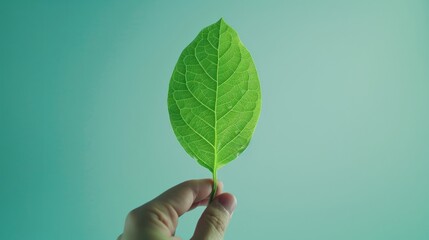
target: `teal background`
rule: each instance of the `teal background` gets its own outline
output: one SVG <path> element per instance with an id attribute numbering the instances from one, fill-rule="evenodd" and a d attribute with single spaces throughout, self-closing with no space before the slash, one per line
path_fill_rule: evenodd
<path id="1" fill-rule="evenodd" d="M 115 239 L 121 232 L 127 212 L 151 199 L 170 187 L 187 179 L 210 177 L 210 173 L 189 157 L 177 142 L 169 123 L 166 101 L 170 75 L 182 49 L 195 37 L 199 30 L 223 17 L 239 34 L 252 55 L 259 72 L 263 97 L 263 106 L 260 120 L 250 146 L 240 157 L 218 172 L 226 190 L 237 195 L 238 206 L 224 239 L 429 239 L 429 1 L 358 1 L 63 1 L 1 1 L 0 9 L 0 239 Z M 199 208 L 182 217 L 177 234 L 187 239 L 191 236 L 195 224 L 203 209 Z"/>

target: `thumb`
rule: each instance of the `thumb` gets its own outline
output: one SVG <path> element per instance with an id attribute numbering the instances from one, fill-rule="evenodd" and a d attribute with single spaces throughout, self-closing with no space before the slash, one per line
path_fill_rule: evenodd
<path id="1" fill-rule="evenodd" d="M 199 220 L 193 237 L 191 238 L 194 240 L 203 240 L 207 239 L 214 240 L 219 240 L 223 239 L 224 234 L 230 219 L 234 210 L 236 206 L 237 202 L 236 198 L 231 194 L 227 193 L 223 193 L 214 198 L 211 204 L 210 203 L 203 213 Z"/>

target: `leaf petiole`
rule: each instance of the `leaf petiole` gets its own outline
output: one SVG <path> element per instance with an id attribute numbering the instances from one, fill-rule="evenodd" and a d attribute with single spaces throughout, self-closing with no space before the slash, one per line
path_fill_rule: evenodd
<path id="1" fill-rule="evenodd" d="M 217 172 L 215 169 L 213 172 L 213 184 L 212 191 L 210 195 L 209 204 L 211 203 L 216 195 L 217 189 Z"/>

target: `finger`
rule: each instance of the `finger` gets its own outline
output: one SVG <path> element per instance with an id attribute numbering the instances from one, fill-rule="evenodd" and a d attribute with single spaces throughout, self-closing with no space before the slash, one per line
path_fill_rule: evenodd
<path id="1" fill-rule="evenodd" d="M 131 211 L 127 217 L 124 232 L 123 239 L 155 239 L 174 236 L 178 221 L 178 217 L 190 209 L 193 205 L 197 203 L 202 205 L 205 204 L 205 200 L 209 198 L 212 188 L 213 183 L 211 179 L 204 179 L 202 180 L 192 180 L 184 182 L 168 190 L 151 201 Z"/>
<path id="2" fill-rule="evenodd" d="M 209 202 L 210 198 L 210 196 L 200 201 L 196 202 L 193 203 L 191 207 L 188 211 L 190 211 L 196 208 L 196 207 L 203 206 L 207 206 Z M 215 196 L 217 196 L 223 193 L 223 184 L 222 182 L 218 182 L 218 185 L 217 190 Z"/>
<path id="3" fill-rule="evenodd" d="M 178 217 L 189 211 L 193 204 L 204 200 L 209 198 L 212 190 L 213 181 L 210 179 L 204 179 L 200 180 L 190 180 L 177 185 L 168 190 L 150 202 L 162 203 L 168 205 L 176 212 Z"/>
<path id="4" fill-rule="evenodd" d="M 140 215 L 152 216 L 151 219 L 154 224 L 151 228 L 156 228 L 168 235 L 174 235 L 174 233 L 178 223 L 178 218 L 190 209 L 194 203 L 203 201 L 204 199 L 208 199 L 212 190 L 213 181 L 210 179 L 203 179 L 201 180 L 190 180 L 177 185 L 171 188 L 162 194 L 146 204 L 138 208 L 136 212 Z M 147 227 L 150 224 L 146 224 Z"/>
<path id="5" fill-rule="evenodd" d="M 229 221 L 236 206 L 237 202 L 235 197 L 231 194 L 227 193 L 224 193 L 217 196 L 210 205 L 206 208 L 198 222 L 194 235 L 191 239 L 209 239 L 218 240 L 223 239 L 224 234 L 229 223 Z"/>

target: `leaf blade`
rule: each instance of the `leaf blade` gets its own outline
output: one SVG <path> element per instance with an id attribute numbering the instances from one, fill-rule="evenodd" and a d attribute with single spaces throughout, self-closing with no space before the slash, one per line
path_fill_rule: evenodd
<path id="1" fill-rule="evenodd" d="M 191 43 L 185 48 L 180 56 L 172 75 L 170 82 L 168 98 L 168 106 L 172 127 L 179 141 L 188 154 L 194 158 L 204 167 L 213 172 L 236 158 L 248 146 L 260 114 L 261 104 L 261 96 L 259 82 L 255 66 L 249 52 L 244 46 L 235 31 L 221 19 L 219 21 L 203 29 Z"/>

